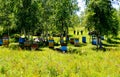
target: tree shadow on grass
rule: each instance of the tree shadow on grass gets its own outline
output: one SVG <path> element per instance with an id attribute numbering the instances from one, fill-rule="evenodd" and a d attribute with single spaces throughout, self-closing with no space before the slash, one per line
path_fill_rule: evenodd
<path id="1" fill-rule="evenodd" d="M 87 46 L 87 43 L 80 43 L 79 47 Z"/>
<path id="2" fill-rule="evenodd" d="M 111 44 L 120 44 L 120 42 L 109 39 L 106 41 Z"/>
<path id="3" fill-rule="evenodd" d="M 101 51 L 105 52 L 106 50 L 106 48 L 104 47 L 100 48 L 94 47 L 91 49 L 94 51 Z"/>
<path id="4" fill-rule="evenodd" d="M 76 45 L 73 44 L 74 47 L 83 47 L 88 45 L 85 43 L 78 43 L 80 44 Z"/>
<path id="5" fill-rule="evenodd" d="M 69 37 L 73 37 L 73 35 L 68 35 Z"/>
<path id="6" fill-rule="evenodd" d="M 117 37 L 115 38 L 112 39 L 119 40 L 120 40 L 120 38 Z"/>
<path id="7" fill-rule="evenodd" d="M 107 45 L 105 48 L 105 46 L 101 48 L 96 49 L 98 48 L 97 47 L 93 47 L 92 50 L 97 51 L 104 51 L 102 52 L 111 51 L 118 51 L 118 46 L 111 46 L 107 47 Z"/>
<path id="8" fill-rule="evenodd" d="M 105 47 L 118 47 L 118 45 L 114 44 L 101 44 Z"/>

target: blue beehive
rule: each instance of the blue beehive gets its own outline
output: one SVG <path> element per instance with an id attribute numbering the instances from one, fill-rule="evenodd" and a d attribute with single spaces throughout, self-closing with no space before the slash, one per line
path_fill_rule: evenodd
<path id="1" fill-rule="evenodd" d="M 25 38 L 19 38 L 19 43 L 24 43 L 25 42 Z"/>
<path id="2" fill-rule="evenodd" d="M 95 45 L 97 44 L 97 40 L 96 39 L 92 39 L 92 44 Z"/>
<path id="3" fill-rule="evenodd" d="M 53 40 L 49 40 L 49 43 L 53 43 L 55 41 Z"/>
<path id="4" fill-rule="evenodd" d="M 0 39 L 0 45 L 4 44 L 3 43 L 2 39 Z"/>
<path id="5" fill-rule="evenodd" d="M 75 43 L 79 43 L 79 39 L 75 39 L 74 41 Z"/>
<path id="6" fill-rule="evenodd" d="M 86 43 L 86 37 L 82 37 L 82 42 L 85 43 Z"/>
<path id="7" fill-rule="evenodd" d="M 75 46 L 79 46 L 79 38 L 75 38 L 74 40 L 74 44 Z"/>
<path id="8" fill-rule="evenodd" d="M 61 51 L 67 51 L 67 46 L 61 46 L 60 50 L 61 48 Z"/>

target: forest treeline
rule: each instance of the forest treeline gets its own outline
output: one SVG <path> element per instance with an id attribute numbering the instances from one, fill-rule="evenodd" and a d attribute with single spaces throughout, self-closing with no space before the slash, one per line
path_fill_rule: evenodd
<path id="1" fill-rule="evenodd" d="M 0 0 L 1 5 L 0 8 L 0 35 L 2 35 L 4 33 L 12 34 L 16 33 L 23 34 L 31 34 L 35 35 L 43 33 L 45 34 L 57 32 L 61 33 L 65 31 L 68 33 L 68 29 L 69 27 L 80 26 L 84 26 L 90 30 L 98 30 L 96 31 L 103 35 L 113 34 L 117 35 L 119 30 L 119 26 L 120 20 L 119 15 L 120 17 L 120 12 L 119 8 L 117 11 L 114 7 L 113 9 L 112 2 L 114 0 L 85 0 L 86 2 L 86 7 L 85 12 L 84 12 L 79 15 L 78 16 L 76 12 L 78 12 L 80 8 L 78 6 L 78 1 L 76 0 Z M 118 2 L 120 1 L 118 0 L 117 0 Z"/>
<path id="2" fill-rule="evenodd" d="M 1 5 L 0 8 L 0 34 L 7 33 L 13 34 L 14 33 L 36 34 L 40 34 L 42 33 L 46 34 L 50 32 L 61 32 L 65 31 L 68 32 L 68 27 L 72 27 L 78 24 L 79 22 L 79 17 L 76 13 L 79 9 L 77 0 L 0 0 Z"/>

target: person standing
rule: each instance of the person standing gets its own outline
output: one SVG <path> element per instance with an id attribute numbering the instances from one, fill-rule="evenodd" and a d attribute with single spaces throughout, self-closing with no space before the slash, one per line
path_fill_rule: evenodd
<path id="1" fill-rule="evenodd" d="M 76 32 L 74 29 L 74 34 L 75 36 Z"/>
<path id="2" fill-rule="evenodd" d="M 83 30 L 79 31 L 81 32 L 81 35 L 83 35 Z"/>

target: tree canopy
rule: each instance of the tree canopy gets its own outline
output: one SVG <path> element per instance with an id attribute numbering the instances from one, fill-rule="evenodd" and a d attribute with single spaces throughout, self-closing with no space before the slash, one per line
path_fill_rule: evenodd
<path id="1" fill-rule="evenodd" d="M 116 10 L 113 8 L 110 0 L 90 0 L 90 4 L 89 2 L 87 9 L 86 10 L 86 25 L 87 23 L 86 27 L 92 30 L 96 30 L 100 35 L 107 35 L 111 34 L 116 35 L 118 34 L 119 27 L 118 23 L 119 24 L 118 18 L 117 17 Z"/>
<path id="2" fill-rule="evenodd" d="M 0 8 L 0 28 L 1 34 L 4 33 L 11 31 L 9 32 L 15 32 L 20 33 L 21 31 L 26 33 L 30 32 L 34 34 L 39 33 L 43 33 L 47 34 L 47 33 L 56 31 L 61 33 L 64 31 L 68 32 L 68 27 L 73 27 L 79 23 L 81 19 L 79 17 L 76 13 L 79 9 L 77 0 L 11 0 L 0 0 L 1 5 Z M 113 34 L 117 35 L 119 25 L 117 24 L 119 23 L 118 20 L 119 19 L 117 16 L 119 12 L 114 9 L 111 3 L 111 0 L 86 0 L 86 4 L 87 6 L 85 14 L 83 15 L 87 16 L 82 19 L 86 18 L 86 23 L 84 24 L 88 25 L 85 27 L 96 30 L 102 35 L 106 35 Z"/>
<path id="3" fill-rule="evenodd" d="M 1 5 L 0 8 L 0 21 L 1 27 L 5 27 L 3 32 L 6 31 L 8 31 L 8 27 L 4 26 L 6 25 L 12 28 L 10 29 L 19 32 L 23 31 L 27 33 L 29 32 L 36 33 L 40 31 L 44 33 L 47 33 L 49 31 L 53 31 L 55 30 L 61 32 L 68 29 L 69 26 L 74 26 L 71 24 L 75 24 L 75 21 L 73 21 L 73 18 L 78 18 L 73 16 L 77 16 L 76 11 L 78 11 L 79 8 L 78 7 L 77 0 L 11 0 L 0 0 Z"/>

